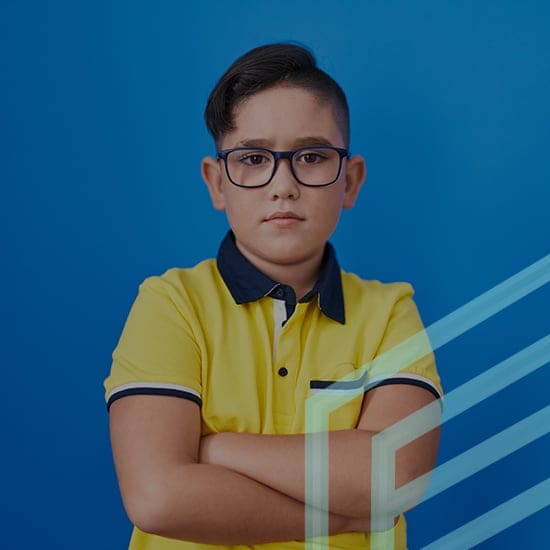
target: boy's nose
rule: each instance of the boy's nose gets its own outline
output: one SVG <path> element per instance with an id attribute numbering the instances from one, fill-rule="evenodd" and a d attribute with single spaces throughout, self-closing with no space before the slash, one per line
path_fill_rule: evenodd
<path id="1" fill-rule="evenodd" d="M 297 198 L 300 194 L 300 185 L 294 176 L 290 167 L 290 160 L 286 159 L 280 159 L 276 168 L 275 173 L 268 187 L 270 190 L 272 198 Z"/>

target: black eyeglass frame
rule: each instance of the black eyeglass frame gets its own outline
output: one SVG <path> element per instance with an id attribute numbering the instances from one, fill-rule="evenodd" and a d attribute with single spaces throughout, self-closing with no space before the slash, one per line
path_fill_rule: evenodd
<path id="1" fill-rule="evenodd" d="M 334 184 L 340 176 L 343 158 L 350 158 L 350 154 L 348 149 L 330 146 L 314 146 L 314 145 L 287 151 L 273 151 L 265 148 L 257 147 L 241 147 L 217 151 L 217 158 L 224 161 L 225 169 L 228 179 L 234 185 L 243 188 L 258 188 L 267 186 L 272 180 L 277 170 L 279 159 L 288 159 L 291 172 L 296 181 L 300 184 L 309 187 L 325 187 Z M 265 152 L 271 154 L 274 159 L 274 164 L 272 173 L 266 183 L 252 186 L 248 185 L 242 185 L 235 182 L 230 175 L 227 160 L 228 155 L 236 151 L 252 151 Z M 297 176 L 294 169 L 292 160 L 297 153 L 304 151 L 314 150 L 331 150 L 336 151 L 339 155 L 339 165 L 336 177 L 331 181 L 327 183 L 318 185 L 303 183 Z"/>

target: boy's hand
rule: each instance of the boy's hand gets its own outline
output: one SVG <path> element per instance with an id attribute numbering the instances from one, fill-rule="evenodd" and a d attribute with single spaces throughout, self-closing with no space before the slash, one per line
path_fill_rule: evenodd
<path id="1" fill-rule="evenodd" d="M 370 531 L 370 519 L 366 518 L 346 518 L 348 522 L 346 530 L 350 532 L 365 532 L 365 533 Z"/>
<path id="2" fill-rule="evenodd" d="M 222 433 L 216 433 L 200 437 L 199 460 L 201 464 L 216 464 L 220 465 L 220 461 L 216 462 L 216 455 L 219 454 L 221 445 L 220 444 L 224 436 L 229 435 Z"/>
<path id="3" fill-rule="evenodd" d="M 199 462 L 202 464 L 208 464 L 209 462 L 208 458 L 210 453 L 209 454 L 209 449 L 210 445 L 209 444 L 214 434 L 208 435 L 200 437 L 199 452 Z"/>

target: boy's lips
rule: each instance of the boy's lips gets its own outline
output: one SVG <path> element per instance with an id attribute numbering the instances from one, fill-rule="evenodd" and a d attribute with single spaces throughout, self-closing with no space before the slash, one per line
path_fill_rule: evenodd
<path id="1" fill-rule="evenodd" d="M 269 221 L 279 219 L 288 219 L 303 220 L 303 218 L 297 214 L 291 211 L 278 211 L 265 218 L 265 221 Z"/>
<path id="2" fill-rule="evenodd" d="M 282 227 L 293 225 L 304 220 L 301 216 L 291 211 L 279 211 L 274 213 L 267 217 L 264 221 L 270 222 L 274 225 Z"/>

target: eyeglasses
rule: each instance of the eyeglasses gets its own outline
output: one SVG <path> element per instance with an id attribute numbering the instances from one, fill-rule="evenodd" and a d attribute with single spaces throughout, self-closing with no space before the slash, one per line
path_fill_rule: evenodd
<path id="1" fill-rule="evenodd" d="M 349 153 L 347 149 L 329 146 L 311 146 L 289 151 L 272 151 L 264 148 L 242 147 L 218 151 L 218 159 L 224 161 L 226 172 L 230 182 L 239 187 L 252 188 L 262 187 L 270 183 L 275 174 L 279 160 L 284 159 L 289 160 L 291 172 L 296 180 L 303 185 L 313 187 L 321 187 L 333 184 L 339 178 L 343 157 L 349 158 Z"/>

